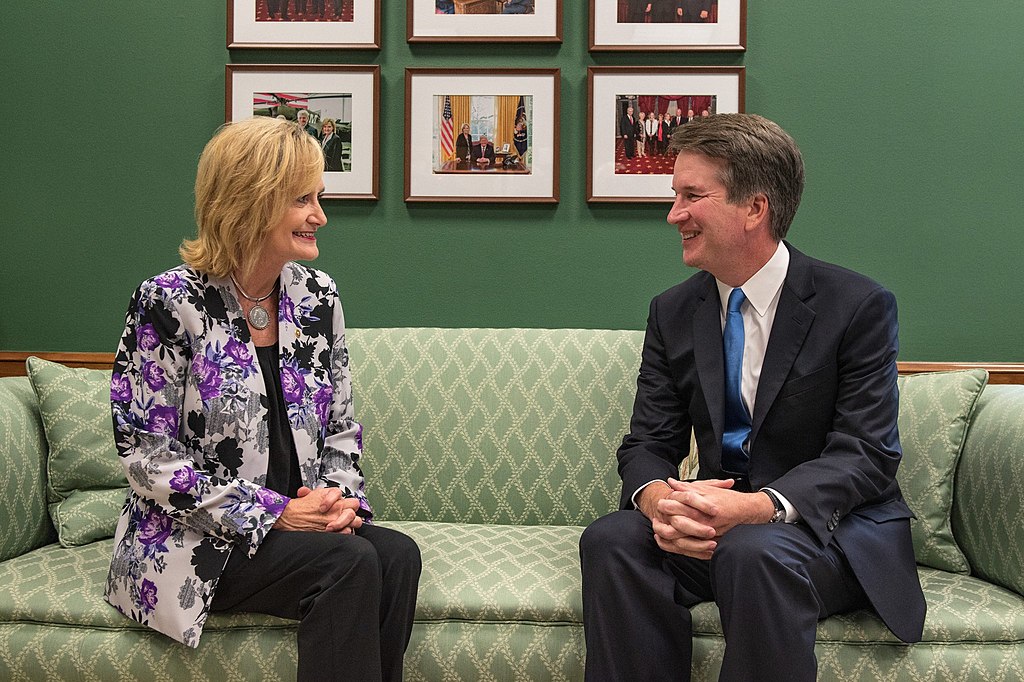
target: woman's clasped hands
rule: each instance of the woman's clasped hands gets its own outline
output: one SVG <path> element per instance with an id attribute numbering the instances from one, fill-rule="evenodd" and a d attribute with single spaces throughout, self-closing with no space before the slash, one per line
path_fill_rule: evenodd
<path id="1" fill-rule="evenodd" d="M 339 532 L 343 534 L 351 534 L 362 525 L 363 520 L 357 513 L 359 506 L 359 499 L 344 497 L 340 488 L 332 487 L 311 489 L 303 485 L 297 492 L 297 497 L 291 499 L 274 525 L 274 529 L 300 531 Z"/>

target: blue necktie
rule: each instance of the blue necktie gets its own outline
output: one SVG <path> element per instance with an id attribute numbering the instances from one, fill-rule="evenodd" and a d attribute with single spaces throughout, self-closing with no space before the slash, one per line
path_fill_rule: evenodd
<path id="1" fill-rule="evenodd" d="M 751 428 L 751 418 L 742 400 L 741 389 L 744 343 L 744 325 L 740 308 L 746 297 L 741 289 L 737 288 L 730 293 L 723 336 L 725 375 L 725 417 L 722 458 L 723 468 L 728 472 L 745 476 L 748 470 L 748 453 L 744 451 L 743 445 L 749 436 Z"/>

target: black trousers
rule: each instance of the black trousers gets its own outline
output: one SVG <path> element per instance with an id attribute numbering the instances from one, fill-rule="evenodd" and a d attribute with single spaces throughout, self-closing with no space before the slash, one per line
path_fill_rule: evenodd
<path id="1" fill-rule="evenodd" d="M 663 552 L 655 542 L 650 522 L 640 511 L 618 511 L 597 520 L 586 529 L 580 541 L 582 573 L 587 682 L 635 680 L 677 682 L 690 679 L 692 652 L 691 606 L 701 601 L 716 600 L 720 611 L 726 646 L 720 679 L 738 682 L 759 681 L 813 682 L 816 678 L 814 647 L 818 619 L 869 604 L 840 548 L 833 543 L 823 549 L 806 527 L 798 524 L 740 525 L 722 536 L 710 562 Z"/>
<path id="2" fill-rule="evenodd" d="M 298 620 L 298 681 L 322 680 L 402 681 L 404 654 L 410 640 L 421 564 L 419 549 L 410 537 L 390 529 L 365 524 L 353 535 L 313 532 L 271 531 L 251 560 L 241 551 L 232 552 L 217 587 L 212 606 L 213 611 L 255 612 Z"/>

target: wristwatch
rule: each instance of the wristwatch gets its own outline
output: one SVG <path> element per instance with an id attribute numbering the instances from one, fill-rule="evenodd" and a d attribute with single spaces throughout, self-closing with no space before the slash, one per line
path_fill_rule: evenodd
<path id="1" fill-rule="evenodd" d="M 764 493 L 769 497 L 773 504 L 775 509 L 774 513 L 768 522 L 769 523 L 777 523 L 782 521 L 786 515 L 786 510 L 779 498 L 774 492 L 766 488 L 763 488 L 759 491 Z"/>

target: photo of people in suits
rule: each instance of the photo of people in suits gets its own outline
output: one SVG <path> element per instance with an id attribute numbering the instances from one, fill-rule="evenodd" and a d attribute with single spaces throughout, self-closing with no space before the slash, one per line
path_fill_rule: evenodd
<path id="1" fill-rule="evenodd" d="M 511 173 L 530 174 L 532 166 L 533 95 L 481 95 L 448 94 L 434 96 L 434 135 L 432 173 Z"/>
<path id="2" fill-rule="evenodd" d="M 352 172 L 352 142 L 353 128 L 352 117 L 353 97 L 351 93 L 253 93 L 253 115 L 282 119 L 294 122 L 320 144 L 325 154 L 325 172 Z"/>
<path id="3" fill-rule="evenodd" d="M 334 22 L 354 22 L 354 0 L 257 0 L 255 8 L 256 12 L 255 21 L 260 22 L 319 22 L 323 21 Z"/>
<path id="4" fill-rule="evenodd" d="M 617 0 L 617 23 L 718 23 L 718 0 Z"/>
<path id="5" fill-rule="evenodd" d="M 717 95 L 663 95 L 646 94 L 642 95 L 616 95 L 615 102 L 615 174 L 672 175 L 673 159 L 668 152 L 671 135 L 680 126 L 699 116 L 696 112 L 715 113 L 717 104 Z"/>
<path id="6" fill-rule="evenodd" d="M 435 0 L 435 14 L 534 14 L 534 0 Z"/>

